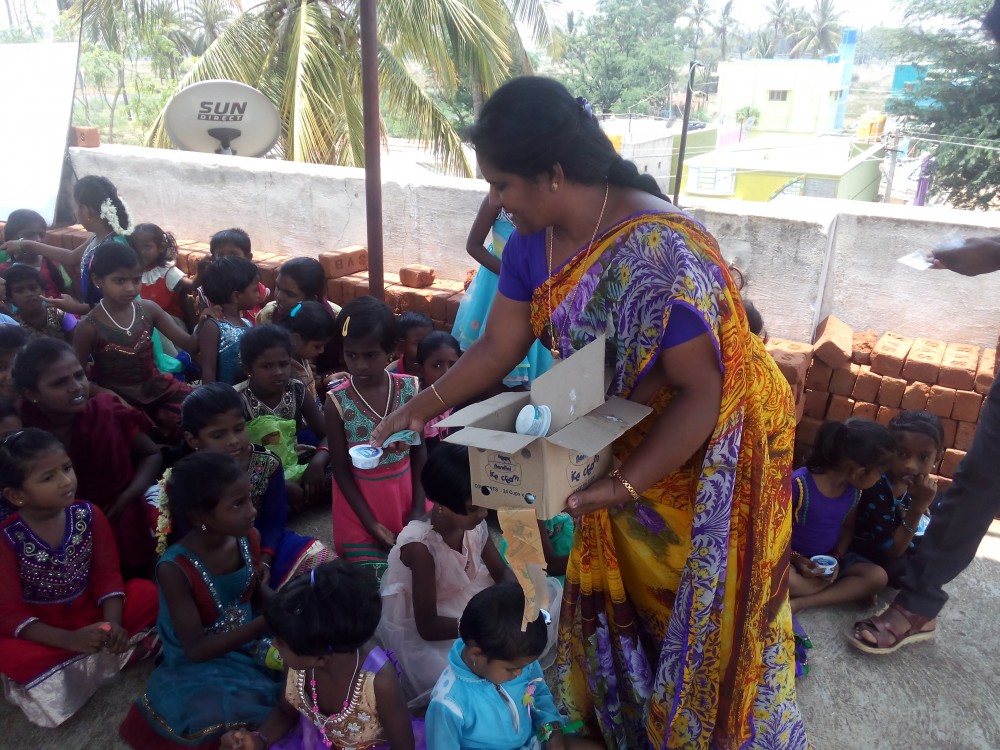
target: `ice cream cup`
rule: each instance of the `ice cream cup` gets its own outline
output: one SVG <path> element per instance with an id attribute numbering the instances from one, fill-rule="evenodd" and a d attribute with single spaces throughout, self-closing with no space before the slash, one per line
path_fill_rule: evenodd
<path id="1" fill-rule="evenodd" d="M 373 469 L 378 466 L 383 452 L 382 449 L 366 444 L 351 447 L 348 452 L 355 467 L 364 470 Z"/>
<path id="2" fill-rule="evenodd" d="M 519 434 L 538 436 L 546 436 L 551 425 L 552 417 L 550 408 L 544 405 L 539 406 L 527 405 L 519 413 L 515 425 L 515 431 Z"/>
<path id="3" fill-rule="evenodd" d="M 828 555 L 816 555 L 810 558 L 811 560 L 821 567 L 824 576 L 832 575 L 835 571 L 838 565 L 836 558 Z"/>

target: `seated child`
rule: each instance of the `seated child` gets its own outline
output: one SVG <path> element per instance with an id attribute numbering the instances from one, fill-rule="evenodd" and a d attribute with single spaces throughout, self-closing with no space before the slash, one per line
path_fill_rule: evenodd
<path id="1" fill-rule="evenodd" d="M 260 534 L 262 564 L 270 567 L 270 586 L 276 590 L 295 577 L 310 570 L 331 557 L 331 551 L 316 539 L 299 535 L 287 529 L 288 506 L 285 485 L 280 459 L 269 451 L 251 443 L 243 410 L 243 401 L 233 388 L 223 383 L 213 383 L 196 388 L 182 405 L 182 425 L 186 443 L 192 450 L 213 452 L 234 457 L 245 470 L 251 485 L 251 498 L 257 511 L 255 526 Z"/>
<path id="2" fill-rule="evenodd" d="M 276 278 L 274 300 L 262 310 L 258 323 L 280 323 L 298 304 L 308 301 L 318 302 L 326 307 L 335 319 L 341 308 L 327 299 L 327 287 L 326 274 L 322 265 L 317 259 L 308 257 L 296 257 L 286 262 L 280 267 Z M 316 358 L 315 371 L 325 376 L 340 369 L 340 353 L 337 338 Z"/>
<path id="3" fill-rule="evenodd" d="M 276 324 L 290 332 L 296 354 L 292 361 L 293 376 L 305 384 L 310 397 L 319 403 L 317 384 L 319 380 L 314 369 L 314 363 L 321 356 L 336 333 L 336 321 L 327 306 L 315 301 L 305 301 L 293 307 L 288 316 L 284 317 Z"/>
<path id="4" fill-rule="evenodd" d="M 7 699 L 19 707 L 33 724 L 55 728 L 78 711 L 100 687 L 138 658 L 149 655 L 155 639 L 153 628 L 157 614 L 156 589 L 151 582 L 137 579 L 122 583 L 116 546 L 107 520 L 96 506 L 76 500 L 76 481 L 72 463 L 59 440 L 45 431 L 29 428 L 8 436 L 0 444 L 0 488 L 17 511 L 0 524 L 0 576 L 6 583 L 0 603 L 0 677 Z"/>
<path id="5" fill-rule="evenodd" d="M 185 457 L 174 466 L 166 488 L 168 513 L 191 530 L 165 552 L 157 565 L 156 578 L 160 594 L 158 629 L 163 646 L 163 660 L 152 674 L 144 694 L 135 703 L 120 728 L 121 737 L 135 750 L 155 750 L 217 741 L 229 727 L 263 722 L 281 694 L 280 674 L 265 666 L 267 624 L 258 613 L 272 592 L 260 578 L 266 574 L 260 562 L 259 534 L 253 526 L 256 514 L 246 473 L 230 456 L 201 451 Z"/>
<path id="6" fill-rule="evenodd" d="M 481 591 L 471 599 L 460 619 L 460 638 L 450 649 L 447 667 L 435 685 L 426 716 L 427 747 L 432 748 L 475 748 L 479 750 L 525 750 L 575 748 L 587 750 L 603 747 L 596 743 L 568 734 L 571 729 L 556 708 L 537 659 L 547 645 L 546 622 L 548 613 L 543 612 L 522 631 L 521 627 L 525 603 L 523 592 L 517 583 L 502 583 Z"/>
<path id="7" fill-rule="evenodd" d="M 890 585 L 899 588 L 899 579 L 904 571 L 906 555 L 914 550 L 922 538 L 921 520 L 928 512 L 936 494 L 937 482 L 931 473 L 943 454 L 944 433 L 939 417 L 925 411 L 904 411 L 890 422 L 889 429 L 896 442 L 896 456 L 886 472 L 876 484 L 861 493 L 851 550 L 886 570 Z"/>
<path id="8" fill-rule="evenodd" d="M 62 265 L 31 250 L 25 243 L 43 243 L 47 233 L 47 225 L 45 219 L 35 211 L 28 209 L 18 209 L 11 212 L 3 229 L 1 242 L 11 244 L 10 251 L 0 251 L 0 274 L 16 263 L 32 267 L 40 273 L 42 293 L 47 297 L 58 298 L 72 289 L 72 280 Z"/>
<path id="9" fill-rule="evenodd" d="M 868 420 L 853 418 L 843 423 L 827 420 L 818 431 L 815 447 L 805 466 L 793 472 L 792 491 L 793 521 L 789 578 L 789 591 L 793 613 L 806 608 L 861 600 L 882 590 L 888 581 L 884 569 L 847 550 L 854 532 L 860 493 L 877 483 L 894 458 L 896 450 L 892 435 L 886 427 Z M 825 573 L 820 565 L 811 559 L 816 554 L 834 557 L 838 564 L 831 573 Z"/>
<path id="10" fill-rule="evenodd" d="M 318 567 L 307 576 L 299 577 L 274 597 L 264 612 L 287 671 L 284 694 L 266 720 L 253 733 L 243 728 L 223 735 L 222 747 L 243 750 L 310 750 L 325 747 L 344 749 L 407 750 L 422 746 L 422 722 L 410 719 L 394 666 L 383 649 L 370 644 L 382 609 L 377 584 L 371 572 L 338 560 Z"/>
<path id="11" fill-rule="evenodd" d="M 413 367 L 420 379 L 422 389 L 431 388 L 457 361 L 461 354 L 461 350 L 456 339 L 446 332 L 434 331 L 422 339 L 416 349 Z M 451 415 L 454 409 L 449 409 L 425 423 L 423 435 L 430 451 L 448 435 L 448 429 L 437 427 L 438 423 Z"/>
<path id="12" fill-rule="evenodd" d="M 12 372 L 16 355 L 28 342 L 30 336 L 13 320 L 11 324 L 0 324 L 0 397 L 16 401 L 19 395 L 13 381 Z"/>
<path id="13" fill-rule="evenodd" d="M 459 619 L 472 596 L 497 582 L 514 579 L 513 574 L 502 560 L 490 537 L 485 510 L 472 504 L 468 448 L 459 445 L 443 444 L 431 453 L 420 477 L 427 497 L 433 499 L 433 509 L 428 518 L 410 522 L 398 535 L 396 544 L 389 553 L 388 567 L 382 579 L 383 614 L 377 633 L 382 646 L 394 653 L 400 664 L 404 694 L 411 709 L 425 707 L 435 683 L 447 664 L 449 650 L 458 636 Z"/>
<path id="14" fill-rule="evenodd" d="M 214 261 L 202 274 L 202 289 L 211 304 L 220 309 L 219 317 L 207 317 L 198 329 L 199 349 L 198 359 L 201 370 L 202 383 L 222 382 L 232 385 L 243 381 L 246 376 L 241 365 L 239 343 L 241 338 L 252 326 L 250 321 L 241 316 L 241 310 L 253 308 L 258 302 L 258 269 L 250 260 L 237 256 L 227 256 Z"/>
<path id="15" fill-rule="evenodd" d="M 72 332 L 78 321 L 77 317 L 45 302 L 41 274 L 32 266 L 15 263 L 2 273 L 6 285 L 8 305 L 12 317 L 30 337 L 54 337 L 69 341 L 72 339 Z"/>
<path id="16" fill-rule="evenodd" d="M 397 351 L 400 356 L 387 367 L 388 371 L 406 375 L 419 376 L 420 373 L 417 368 L 417 350 L 420 342 L 434 331 L 433 322 L 429 317 L 421 313 L 409 310 L 398 317 L 396 323 L 399 337 Z"/>
<path id="17" fill-rule="evenodd" d="M 176 265 L 177 249 L 176 240 L 172 234 L 151 223 L 137 224 L 128 238 L 129 243 L 141 260 L 143 269 L 140 296 L 156 303 L 180 325 L 191 331 L 197 322 L 191 294 L 195 288 L 191 280 Z"/>
<path id="18" fill-rule="evenodd" d="M 233 228 L 216 232 L 210 239 L 210 258 L 200 265 L 199 272 L 194 282 L 194 286 L 200 286 L 201 277 L 210 262 L 225 257 L 233 256 L 253 260 L 251 241 L 249 236 L 243 229 Z M 260 312 L 270 292 L 263 283 L 258 282 L 258 303 L 251 309 L 241 310 L 241 316 L 253 324 L 257 323 L 257 316 Z"/>
<path id="19" fill-rule="evenodd" d="M 142 413 L 109 394 L 89 395 L 88 381 L 82 366 L 70 346 L 58 338 L 33 339 L 16 359 L 13 371 L 14 380 L 21 397 L 21 416 L 26 426 L 40 428 L 53 434 L 62 442 L 74 464 L 78 483 L 77 496 L 98 506 L 107 517 L 116 541 L 123 569 L 134 575 L 148 577 L 151 571 L 154 547 L 150 534 L 144 495 L 147 488 L 156 482 L 162 462 L 161 453 L 148 435 L 151 423 Z"/>
<path id="20" fill-rule="evenodd" d="M 111 391 L 146 414 L 154 425 L 153 438 L 172 445 L 180 440 L 179 410 L 181 401 L 191 391 L 189 386 L 157 370 L 154 361 L 153 332 L 159 331 L 179 348 L 194 354 L 198 348 L 198 339 L 180 327 L 156 303 L 136 297 L 140 288 L 142 272 L 139 258 L 129 245 L 106 241 L 95 250 L 90 270 L 93 283 L 104 294 L 96 307 L 84 317 L 74 331 L 73 346 L 81 363 L 86 367 L 92 356 L 92 382 L 100 389 Z"/>
<path id="21" fill-rule="evenodd" d="M 325 442 L 325 423 L 318 404 L 307 397 L 307 389 L 303 382 L 291 376 L 292 360 L 295 354 L 291 336 L 285 329 L 275 325 L 259 325 L 246 333 L 240 340 L 240 357 L 249 379 L 235 387 L 242 398 L 251 441 L 274 452 L 282 460 L 290 505 L 295 511 L 323 499 L 323 486 L 329 455 Z M 307 463 L 300 463 L 297 451 L 297 435 L 304 425 L 308 426 L 320 440 L 319 447 Z"/>

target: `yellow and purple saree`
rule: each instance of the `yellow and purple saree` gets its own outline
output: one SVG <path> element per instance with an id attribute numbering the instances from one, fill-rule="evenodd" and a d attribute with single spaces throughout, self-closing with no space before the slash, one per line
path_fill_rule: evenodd
<path id="1" fill-rule="evenodd" d="M 647 213 L 629 217 L 582 251 L 535 290 L 531 305 L 533 330 L 541 338 L 548 337 L 551 288 L 552 324 L 564 357 L 603 334 L 609 338 L 608 365 L 614 370 L 610 394 L 627 397 L 658 360 L 671 311 L 681 304 L 700 317 L 713 337 L 724 379 L 721 409 L 716 427 L 702 450 L 643 494 L 641 501 L 587 515 L 579 524 L 569 564 L 560 627 L 557 698 L 573 720 L 580 719 L 611 748 L 775 748 L 804 750 L 808 745 L 795 699 L 793 637 L 787 589 L 794 409 L 791 390 L 758 339 L 750 334 L 739 293 L 721 258 L 717 243 L 700 225 L 680 214 Z M 653 418 L 626 435 L 614 448 L 622 461 L 643 440 Z M 672 398 L 666 387 L 649 402 L 658 415 Z"/>

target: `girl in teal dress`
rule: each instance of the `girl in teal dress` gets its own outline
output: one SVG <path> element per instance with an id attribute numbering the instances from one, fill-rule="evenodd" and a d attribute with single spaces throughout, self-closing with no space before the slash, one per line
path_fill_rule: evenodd
<path id="1" fill-rule="evenodd" d="M 502 209 L 492 206 L 487 196 L 480 207 L 467 240 L 466 250 L 473 259 L 480 263 L 480 267 L 462 299 L 452 332 L 464 352 L 476 341 L 484 328 L 493 299 L 497 291 L 503 248 L 515 228 L 509 217 Z M 530 382 L 551 367 L 552 355 L 537 339 L 525 359 L 503 380 L 505 386 L 513 388 L 530 386 Z M 492 232 L 492 242 L 487 250 L 483 243 Z"/>
<path id="2" fill-rule="evenodd" d="M 261 566 L 259 536 L 253 525 L 256 515 L 246 472 L 230 456 L 200 451 L 177 462 L 167 483 L 168 508 L 174 518 L 184 517 L 192 530 L 162 555 L 155 574 L 160 593 L 160 613 L 157 625 L 163 645 L 163 661 L 154 671 L 144 694 L 137 700 L 119 730 L 124 740 L 138 750 L 212 746 L 225 731 L 262 722 L 276 703 L 281 691 L 280 675 L 263 664 L 270 644 L 263 639 L 268 625 L 257 613 L 270 593 L 267 568 Z"/>

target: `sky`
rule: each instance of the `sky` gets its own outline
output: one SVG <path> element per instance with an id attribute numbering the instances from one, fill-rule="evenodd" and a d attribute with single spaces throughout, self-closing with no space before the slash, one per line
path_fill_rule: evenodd
<path id="1" fill-rule="evenodd" d="M 843 24 L 860 28 L 869 28 L 879 25 L 902 25 L 902 14 L 896 7 L 896 0 L 835 0 L 835 6 L 842 11 L 841 20 Z M 740 23 L 753 29 L 762 25 L 766 16 L 761 10 L 768 4 L 763 0 L 734 0 L 733 12 Z M 589 14 L 593 12 L 598 0 L 561 0 L 558 8 L 555 12 L 557 17 L 564 17 L 565 13 L 571 10 Z M 792 0 L 792 4 L 810 8 L 814 5 L 811 0 Z M 724 0 L 714 0 L 711 4 L 714 10 L 719 11 Z"/>

